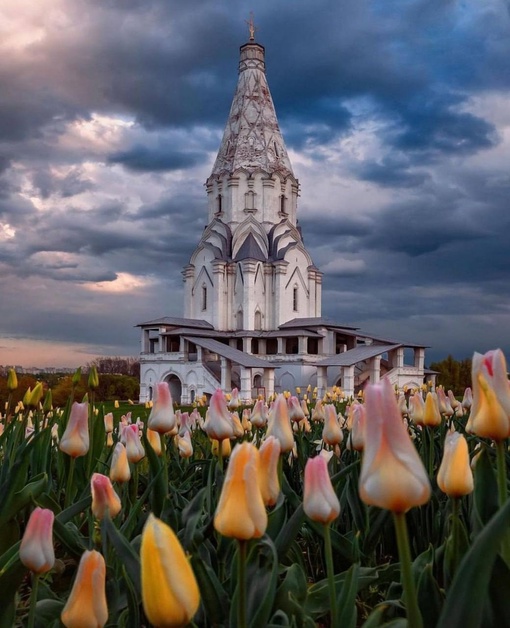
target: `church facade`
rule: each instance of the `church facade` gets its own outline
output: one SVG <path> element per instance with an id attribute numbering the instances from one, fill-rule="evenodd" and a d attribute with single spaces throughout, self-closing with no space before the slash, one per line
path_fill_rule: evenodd
<path id="1" fill-rule="evenodd" d="M 238 82 L 218 155 L 206 184 L 208 204 L 208 224 L 184 271 L 184 310 L 182 318 L 164 317 L 141 323 L 141 402 L 151 400 L 155 383 L 165 380 L 169 382 L 174 400 L 189 404 L 197 397 L 211 394 L 218 388 L 228 391 L 237 386 L 243 401 L 297 387 L 317 386 L 319 396 L 335 384 L 351 396 L 368 381 L 377 381 L 385 373 L 397 387 L 417 387 L 424 382 L 424 346 L 390 341 L 365 334 L 355 327 L 342 325 L 321 317 L 322 276 L 304 245 L 297 219 L 298 181 L 295 177 L 278 123 L 266 77 L 264 47 L 254 41 L 253 34 L 249 42 L 241 46 Z"/>

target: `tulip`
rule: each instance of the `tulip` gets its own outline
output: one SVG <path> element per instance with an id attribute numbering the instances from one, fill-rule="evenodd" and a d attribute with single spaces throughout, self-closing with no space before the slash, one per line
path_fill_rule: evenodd
<path id="1" fill-rule="evenodd" d="M 312 421 L 319 421 L 324 422 L 326 417 L 325 418 L 325 414 L 322 402 L 318 400 L 313 410 L 312 411 L 312 415 L 311 417 Z"/>
<path id="2" fill-rule="evenodd" d="M 200 597 L 198 586 L 188 559 L 177 537 L 171 528 L 150 513 L 143 530 L 140 550 L 141 568 L 141 583 L 143 607 L 149 622 L 157 628 L 165 628 L 185 626 L 189 624 L 199 607 Z"/>
<path id="3" fill-rule="evenodd" d="M 229 398 L 228 403 L 228 408 L 231 412 L 235 410 L 240 406 L 239 393 L 238 389 L 234 388 Z"/>
<path id="4" fill-rule="evenodd" d="M 51 570 L 55 562 L 55 556 L 52 536 L 53 532 L 54 513 L 50 510 L 36 507 L 30 516 L 20 546 L 19 553 L 19 557 L 22 564 L 36 574 L 41 574 Z"/>
<path id="5" fill-rule="evenodd" d="M 307 402 L 306 395 L 305 395 L 303 399 L 301 401 L 301 407 L 306 418 L 310 417 L 310 413 Z"/>
<path id="6" fill-rule="evenodd" d="M 455 397 L 452 390 L 448 390 L 448 397 L 451 407 L 457 412 L 457 408 L 461 405 L 460 403 Z"/>
<path id="7" fill-rule="evenodd" d="M 353 409 L 351 414 L 352 420 L 352 426 L 348 442 L 350 449 L 357 451 L 362 451 L 364 447 L 364 435 L 366 420 L 366 410 L 365 405 L 359 404 L 353 404 Z"/>
<path id="8" fill-rule="evenodd" d="M 71 592 L 61 614 L 61 620 L 66 628 L 102 628 L 108 620 L 108 613 L 105 590 L 105 584 L 106 568 L 103 556 L 94 550 L 84 552 L 81 558 Z"/>
<path id="9" fill-rule="evenodd" d="M 114 427 L 113 420 L 113 414 L 114 413 L 110 412 L 104 415 L 104 421 L 105 431 L 107 434 L 113 432 Z"/>
<path id="10" fill-rule="evenodd" d="M 423 425 L 431 427 L 438 427 L 441 423 L 441 416 L 437 399 L 437 395 L 429 391 L 426 396 L 423 417 Z"/>
<path id="11" fill-rule="evenodd" d="M 94 364 L 90 368 L 88 378 L 88 388 L 91 390 L 95 390 L 98 388 L 99 384 L 99 378 L 97 368 Z"/>
<path id="12" fill-rule="evenodd" d="M 162 434 L 171 432 L 177 427 L 177 421 L 173 406 L 173 404 L 168 382 L 160 382 L 156 384 L 155 393 L 155 400 L 148 419 L 148 428 Z"/>
<path id="13" fill-rule="evenodd" d="M 123 436 L 125 439 L 128 461 L 135 464 L 145 457 L 145 450 L 140 440 L 138 424 L 131 424 L 124 427 Z"/>
<path id="14" fill-rule="evenodd" d="M 441 387 L 437 389 L 437 397 L 439 409 L 440 413 L 448 417 L 453 416 L 454 412 L 453 407 L 452 407 L 449 399 L 444 391 Z"/>
<path id="15" fill-rule="evenodd" d="M 127 452 L 125 446 L 119 441 L 115 446 L 112 457 L 109 475 L 111 481 L 113 482 L 124 483 L 129 481 L 131 477 L 131 473 L 127 456 Z"/>
<path id="16" fill-rule="evenodd" d="M 424 426 L 424 421 L 425 403 L 422 396 L 421 392 L 417 391 L 410 397 L 409 402 L 409 415 L 412 422 L 416 425 Z"/>
<path id="17" fill-rule="evenodd" d="M 9 392 L 12 392 L 17 389 L 18 385 L 17 375 L 15 370 L 14 368 L 10 368 L 8 372 L 7 385 Z"/>
<path id="18" fill-rule="evenodd" d="M 268 520 L 259 484 L 259 477 L 260 455 L 255 446 L 248 442 L 242 442 L 233 449 L 214 518 L 214 527 L 221 535 L 242 540 L 248 540 L 254 538 L 260 538 L 265 532 Z M 286 399 L 282 398 L 284 404 Z"/>
<path id="19" fill-rule="evenodd" d="M 313 458 L 308 459 L 305 466 L 304 477 L 303 508 L 306 515 L 313 521 L 325 524 L 329 524 L 340 515 L 340 504 L 331 483 L 325 458 L 319 455 Z"/>
<path id="20" fill-rule="evenodd" d="M 469 387 L 467 387 L 464 392 L 463 399 L 461 403 L 463 407 L 467 410 L 471 409 L 472 403 L 472 389 Z"/>
<path id="21" fill-rule="evenodd" d="M 112 519 L 118 515 L 122 507 L 121 502 L 119 497 L 112 486 L 110 478 L 100 473 L 93 473 L 91 480 L 92 503 L 91 507 L 93 515 L 99 520 L 103 519 L 107 511 Z"/>
<path id="22" fill-rule="evenodd" d="M 499 441 L 506 439 L 510 434 L 510 387 L 507 375 L 507 370 L 505 358 L 501 350 L 488 351 L 484 356 L 476 352 L 473 357 L 472 368 L 473 400 L 469 422 L 471 431 L 479 436 Z"/>
<path id="23" fill-rule="evenodd" d="M 473 474 L 470 465 L 470 460 L 467 442 L 464 436 L 457 432 L 453 431 L 446 434 L 442 461 L 437 476 L 437 482 L 440 489 L 450 497 L 460 497 L 468 494 L 472 492 L 474 488 Z"/>
<path id="24" fill-rule="evenodd" d="M 80 383 L 81 379 L 81 367 L 78 367 L 74 374 L 73 373 L 72 382 L 73 387 L 75 387 Z"/>
<path id="25" fill-rule="evenodd" d="M 299 399 L 295 396 L 291 396 L 287 401 L 290 420 L 299 422 L 306 417 L 301 406 Z"/>
<path id="26" fill-rule="evenodd" d="M 404 393 L 400 393 L 398 399 L 398 406 L 402 416 L 405 416 L 409 414 L 409 408 L 407 407 L 406 398 Z"/>
<path id="27" fill-rule="evenodd" d="M 74 402 L 72 406 L 67 426 L 59 444 L 59 449 L 73 458 L 75 458 L 86 455 L 89 449 L 88 409 L 88 402 L 80 403 Z"/>
<path id="28" fill-rule="evenodd" d="M 261 428 L 265 426 L 267 422 L 267 408 L 266 408 L 263 400 L 257 400 L 252 410 L 250 417 L 250 422 L 257 428 Z"/>
<path id="29" fill-rule="evenodd" d="M 240 438 L 245 435 L 244 434 L 244 429 L 239 417 L 238 413 L 234 411 L 231 415 L 231 419 L 233 427 L 234 435 L 236 438 Z"/>
<path id="30" fill-rule="evenodd" d="M 42 382 L 37 382 L 28 399 L 28 406 L 33 408 L 37 407 L 43 395 L 44 391 Z"/>
<path id="31" fill-rule="evenodd" d="M 231 452 L 231 444 L 229 439 L 225 439 L 221 441 L 215 439 L 211 439 L 211 451 L 213 455 L 217 456 L 221 453 L 221 458 L 226 458 L 230 456 Z M 220 448 L 220 442 L 221 444 L 221 451 Z"/>
<path id="32" fill-rule="evenodd" d="M 217 389 L 211 398 L 207 418 L 204 426 L 204 430 L 211 439 L 219 440 L 219 441 L 235 437 L 234 428 L 231 416 L 228 410 L 226 398 L 221 389 Z"/>
<path id="33" fill-rule="evenodd" d="M 281 451 L 279 442 L 274 436 L 270 436 L 264 441 L 259 450 L 260 457 L 259 474 L 259 485 L 263 501 L 266 506 L 273 506 L 277 501 L 280 491 L 280 485 L 278 475 L 278 464 Z"/>
<path id="34" fill-rule="evenodd" d="M 177 436 L 176 438 L 178 439 L 177 443 L 180 457 L 185 459 L 190 458 L 193 454 L 193 448 L 191 440 L 191 436 L 190 431 L 186 430 L 183 436 Z"/>
<path id="35" fill-rule="evenodd" d="M 251 413 L 249 409 L 244 409 L 242 415 L 241 423 L 244 431 L 245 433 L 253 431 L 252 430 L 252 425 L 250 419 Z"/>
<path id="36" fill-rule="evenodd" d="M 279 440 L 282 453 L 285 453 L 292 450 L 294 443 L 294 438 L 289 416 L 287 402 L 283 394 L 278 394 L 274 403 L 266 435 L 267 436 L 274 436 Z"/>
<path id="37" fill-rule="evenodd" d="M 157 457 L 161 456 L 162 451 L 162 436 L 157 432 L 151 429 L 147 429 L 146 435 L 149 442 Z"/>
<path id="38" fill-rule="evenodd" d="M 430 499 L 431 488 L 425 469 L 404 425 L 396 402 L 394 392 L 388 380 L 383 378 L 380 383 L 366 386 L 366 426 L 364 437 L 364 455 L 362 461 L 359 485 L 360 497 L 365 503 L 383 508 L 402 514 L 413 507 L 426 503 Z"/>
<path id="39" fill-rule="evenodd" d="M 335 406 L 331 404 L 324 405 L 325 419 L 322 435 L 323 442 L 329 445 L 339 445 L 343 440 L 343 433 L 339 425 Z"/>

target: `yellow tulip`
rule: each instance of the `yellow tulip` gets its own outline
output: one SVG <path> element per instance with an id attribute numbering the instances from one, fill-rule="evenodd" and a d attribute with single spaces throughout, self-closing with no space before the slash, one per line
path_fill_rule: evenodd
<path id="1" fill-rule="evenodd" d="M 108 613 L 105 590 L 105 584 L 106 568 L 103 556 L 95 550 L 85 551 L 81 558 L 75 580 L 70 594 L 61 615 L 61 620 L 66 628 L 101 628 L 107 623 Z"/>
<path id="2" fill-rule="evenodd" d="M 273 506 L 277 501 L 280 491 L 280 487 L 278 475 L 278 464 L 281 451 L 279 441 L 274 437 L 270 436 L 264 441 L 259 450 L 260 455 L 259 476 L 259 484 L 264 504 L 267 506 Z"/>
<path id="3" fill-rule="evenodd" d="M 219 444 L 221 441 L 221 454 L 222 458 L 226 458 L 230 456 L 231 452 L 231 444 L 229 439 L 226 439 L 219 441 L 215 439 L 211 439 L 211 451 L 214 456 L 219 456 Z"/>
<path id="4" fill-rule="evenodd" d="M 168 628 L 184 626 L 188 625 L 198 609 L 200 601 L 200 595 L 196 580 L 188 559 L 177 537 L 171 528 L 150 513 L 143 530 L 140 550 L 141 566 L 141 583 L 143 607 L 149 622 L 157 628 Z"/>
<path id="5" fill-rule="evenodd" d="M 464 436 L 458 432 L 452 431 L 447 434 L 445 439 L 443 456 L 437 477 L 437 482 L 440 489 L 446 494 L 451 497 L 460 497 L 468 494 L 472 492 L 474 488 L 473 474 L 470 465 L 470 460 L 467 442 Z"/>
<path id="6" fill-rule="evenodd" d="M 273 405 L 267 431 L 265 436 L 274 436 L 280 441 L 281 451 L 286 452 L 291 451 L 294 445 L 294 439 L 288 409 L 287 402 L 283 394 L 279 394 L 276 399 Z"/>
<path id="7" fill-rule="evenodd" d="M 246 540 L 254 538 L 260 538 L 265 532 L 268 520 L 259 484 L 260 454 L 254 445 L 248 442 L 244 442 L 235 446 L 232 452 L 214 519 L 214 527 L 221 535 L 242 540 Z"/>
<path id="8" fill-rule="evenodd" d="M 440 425 L 442 420 L 439 408 L 439 406 L 436 393 L 428 392 L 426 396 L 423 414 L 423 425 L 431 427 L 436 427 Z"/>

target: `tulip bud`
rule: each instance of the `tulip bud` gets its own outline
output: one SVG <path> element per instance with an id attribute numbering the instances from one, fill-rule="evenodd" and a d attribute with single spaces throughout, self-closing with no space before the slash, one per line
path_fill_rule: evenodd
<path id="1" fill-rule="evenodd" d="M 66 628 L 79 628 L 84 626 L 98 628 L 103 628 L 108 619 L 108 612 L 105 589 L 106 566 L 103 556 L 94 550 L 84 552 L 81 558 L 71 592 L 61 614 L 61 620 Z"/>
<path id="2" fill-rule="evenodd" d="M 443 456 L 437 477 L 437 482 L 440 489 L 450 497 L 460 497 L 468 494 L 472 492 L 474 488 L 473 474 L 471 469 L 467 442 L 464 436 L 457 432 L 453 431 L 448 433 L 445 439 Z"/>
<path id="3" fill-rule="evenodd" d="M 197 611 L 200 603 L 200 595 L 196 580 L 188 559 L 177 537 L 171 528 L 150 513 L 143 530 L 140 550 L 141 568 L 141 583 L 143 607 L 149 622 L 156 627 L 175 627 L 188 625 Z"/>
<path id="4" fill-rule="evenodd" d="M 72 379 L 72 383 L 73 387 L 75 387 L 80 383 L 81 379 L 81 367 L 78 367 L 78 368 L 75 372 Z"/>
<path id="5" fill-rule="evenodd" d="M 275 437 L 271 436 L 264 441 L 259 450 L 260 457 L 259 474 L 259 485 L 263 501 L 266 506 L 273 506 L 276 502 L 280 493 L 280 485 L 278 475 L 278 464 L 281 451 L 279 442 Z"/>
<path id="6" fill-rule="evenodd" d="M 214 456 L 218 456 L 220 451 L 219 447 L 220 441 L 221 443 L 221 454 L 222 458 L 228 458 L 231 454 L 231 444 L 229 439 L 225 439 L 221 441 L 215 440 L 217 439 L 211 439 L 211 452 Z"/>
<path id="7" fill-rule="evenodd" d="M 232 411 L 236 410 L 240 405 L 239 394 L 238 388 L 234 388 L 228 400 L 228 408 L 231 412 Z"/>
<path id="8" fill-rule="evenodd" d="M 105 433 L 109 433 L 113 432 L 114 426 L 114 419 L 113 414 L 114 413 L 110 412 L 104 415 L 104 419 Z"/>
<path id="9" fill-rule="evenodd" d="M 26 391 L 23 397 L 22 401 L 23 405 L 25 408 L 29 407 L 32 393 L 31 387 L 29 387 Z"/>
<path id="10" fill-rule="evenodd" d="M 368 385 L 366 389 L 366 428 L 364 432 L 364 454 L 362 460 L 359 484 L 360 497 L 365 503 L 383 508 L 399 513 L 407 512 L 410 508 L 424 504 L 429 500 L 431 492 L 430 483 L 420 458 L 403 423 L 397 404 L 392 386 L 386 378 L 378 384 Z"/>
<path id="11" fill-rule="evenodd" d="M 260 456 L 259 452 L 252 443 L 244 442 L 234 448 L 229 462 L 218 504 L 214 518 L 214 527 L 221 535 L 242 540 L 260 538 L 264 533 L 267 526 L 267 516 L 258 481 L 259 474 Z"/>
<path id="12" fill-rule="evenodd" d="M 174 411 L 173 404 L 168 382 L 158 382 L 155 388 L 155 400 L 148 419 L 148 428 L 162 434 L 168 433 L 175 429 L 177 422 L 176 416 Z"/>
<path id="13" fill-rule="evenodd" d="M 298 422 L 305 418 L 305 415 L 301 406 L 299 399 L 294 396 L 290 396 L 287 401 L 289 416 L 290 421 L 296 421 Z"/>
<path id="14" fill-rule="evenodd" d="M 140 440 L 138 425 L 134 424 L 126 425 L 123 431 L 123 438 L 124 436 L 128 460 L 132 463 L 136 463 L 145 457 L 145 450 Z"/>
<path id="15" fill-rule="evenodd" d="M 207 416 L 204 426 L 204 430 L 211 439 L 219 440 L 219 441 L 235 437 L 233 421 L 227 407 L 226 399 L 221 389 L 217 389 L 211 398 Z"/>
<path id="16" fill-rule="evenodd" d="M 267 422 L 267 411 L 263 400 L 257 400 L 251 412 L 250 417 L 250 422 L 257 428 L 261 428 L 265 426 Z"/>
<path id="17" fill-rule="evenodd" d="M 304 479 L 303 506 L 305 514 L 313 521 L 325 524 L 330 523 L 340 515 L 340 504 L 332 486 L 327 467 L 327 462 L 323 456 L 317 456 L 308 460 L 305 466 Z"/>
<path id="18" fill-rule="evenodd" d="M 191 440 L 191 436 L 190 431 L 186 430 L 183 436 L 177 436 L 177 444 L 179 452 L 180 457 L 185 459 L 190 458 L 193 454 L 193 448 Z"/>
<path id="19" fill-rule="evenodd" d="M 52 393 L 51 389 L 48 389 L 46 393 L 45 398 L 43 404 L 43 412 L 46 414 L 51 411 L 53 407 L 52 404 Z"/>
<path id="20" fill-rule="evenodd" d="M 47 572 L 54 566 L 55 558 L 52 534 L 53 532 L 54 513 L 50 510 L 37 507 L 31 514 L 20 545 L 19 553 L 20 561 L 35 574 L 41 574 Z"/>
<path id="21" fill-rule="evenodd" d="M 127 452 L 125 446 L 119 442 L 115 446 L 113 452 L 109 475 L 111 481 L 113 482 L 124 483 L 129 481 L 131 477 L 131 473 L 127 456 Z"/>
<path id="22" fill-rule="evenodd" d="M 324 408 L 326 418 L 324 424 L 322 435 L 323 442 L 329 445 L 337 445 L 343 442 L 343 433 L 339 425 L 335 406 L 331 404 L 327 404 Z"/>
<path id="23" fill-rule="evenodd" d="M 110 478 L 100 473 L 93 473 L 91 480 L 92 503 L 91 508 L 95 517 L 102 520 L 108 511 L 111 518 L 115 518 L 122 508 L 120 499 L 112 486 Z"/>
<path id="24" fill-rule="evenodd" d="M 311 417 L 312 421 L 324 422 L 326 417 L 325 416 L 323 405 L 321 400 L 317 400 L 315 407 L 313 408 Z"/>
<path id="25" fill-rule="evenodd" d="M 80 403 L 74 402 L 72 406 L 67 426 L 59 444 L 60 450 L 74 458 L 86 455 L 89 449 L 88 410 L 88 403 Z"/>
<path id="26" fill-rule="evenodd" d="M 98 388 L 99 384 L 99 378 L 97 368 L 95 365 L 92 365 L 89 370 L 88 381 L 88 388 L 91 390 L 95 390 Z"/>
<path id="27" fill-rule="evenodd" d="M 423 417 L 423 425 L 431 427 L 436 427 L 440 425 L 442 421 L 436 393 L 428 392 L 426 396 Z"/>
<path id="28" fill-rule="evenodd" d="M 7 385 L 9 392 L 12 392 L 17 389 L 18 385 L 17 375 L 15 370 L 11 367 L 8 372 Z"/>
<path id="29" fill-rule="evenodd" d="M 162 452 L 162 447 L 161 440 L 162 436 L 157 432 L 151 429 L 147 429 L 146 435 L 149 442 L 155 454 L 159 457 Z"/>
<path id="30" fill-rule="evenodd" d="M 294 445 L 294 437 L 288 411 L 287 402 L 283 394 L 279 394 L 274 402 L 268 427 L 266 434 L 266 436 L 274 436 L 279 440 L 282 453 L 291 451 Z"/>

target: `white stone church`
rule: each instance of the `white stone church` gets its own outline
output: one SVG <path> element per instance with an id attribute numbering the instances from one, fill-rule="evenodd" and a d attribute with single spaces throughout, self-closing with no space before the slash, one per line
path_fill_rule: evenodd
<path id="1" fill-rule="evenodd" d="M 322 273 L 314 264 L 304 245 L 297 219 L 298 181 L 295 177 L 278 123 L 265 72 L 265 48 L 254 41 L 253 32 L 249 41 L 240 48 L 239 78 L 219 152 L 206 185 L 208 201 L 208 224 L 184 271 L 184 311 L 182 319 L 166 316 L 142 323 L 140 402 L 151 400 L 156 382 L 168 380 L 175 402 L 189 403 L 199 396 L 210 395 L 218 388 L 228 391 L 237 386 L 244 401 L 298 387 L 317 386 L 319 397 L 331 386 L 340 386 L 347 395 L 354 395 L 367 381 L 376 382 L 385 374 L 398 388 L 420 386 L 429 375 L 424 370 L 424 346 L 373 337 L 354 327 L 336 323 L 321 316 Z"/>

